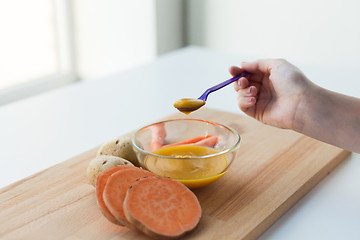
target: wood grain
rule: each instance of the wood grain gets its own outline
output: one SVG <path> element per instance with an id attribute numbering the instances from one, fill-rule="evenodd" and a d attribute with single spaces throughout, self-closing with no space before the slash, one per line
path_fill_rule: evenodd
<path id="1" fill-rule="evenodd" d="M 205 108 L 191 114 L 190 117 L 218 122 L 233 127 L 241 134 L 241 142 L 239 152 L 228 173 L 218 181 L 206 187 L 194 190 L 202 207 L 203 215 L 198 227 L 183 239 L 253 239 L 257 237 L 263 232 L 315 185 L 351 153 L 341 149 L 315 140 L 292 131 L 279 129 L 264 125 L 247 117 Z M 0 239 L 148 239 L 143 234 L 112 224 L 103 217 L 97 207 L 94 189 L 88 182 L 86 175 L 86 169 L 89 162 L 96 154 L 96 148 L 6 187 L 0 190 Z M 165 119 L 186 118 L 181 114 L 173 114 Z"/>

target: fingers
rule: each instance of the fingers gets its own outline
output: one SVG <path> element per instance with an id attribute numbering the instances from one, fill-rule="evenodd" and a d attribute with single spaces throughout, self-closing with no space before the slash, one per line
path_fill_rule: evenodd
<path id="1" fill-rule="evenodd" d="M 259 59 L 259 60 L 251 62 L 243 62 L 241 63 L 241 67 L 238 67 L 234 66 L 230 67 L 229 71 L 232 76 L 235 76 L 240 74 L 245 71 L 252 73 L 257 73 L 270 74 L 272 66 L 276 65 L 276 61 L 282 61 L 278 59 Z"/>
<path id="2" fill-rule="evenodd" d="M 257 99 L 254 97 L 242 97 L 238 96 L 238 106 L 241 111 L 250 116 L 253 117 L 255 116 L 255 114 Z"/>
<path id="3" fill-rule="evenodd" d="M 246 77 L 246 78 L 252 82 L 257 82 L 259 83 L 263 81 L 264 77 L 265 76 L 269 76 L 271 72 L 272 67 L 276 65 L 276 59 L 261 59 L 256 61 L 250 62 L 243 62 L 241 63 L 241 67 L 230 67 L 229 71 L 232 76 L 235 76 L 240 74 L 245 71 L 252 73 Z"/>
<path id="4" fill-rule="evenodd" d="M 253 86 L 249 86 L 249 82 L 245 78 L 241 78 L 238 82 L 240 81 L 240 83 L 235 85 L 238 85 L 234 88 L 239 90 L 237 90 L 238 96 L 238 105 L 240 109 L 241 110 L 246 113 L 246 114 L 251 115 L 252 108 L 253 110 L 255 106 L 257 101 L 257 97 L 258 91 L 257 87 Z M 243 81 L 240 80 L 245 80 Z"/>
<path id="5" fill-rule="evenodd" d="M 238 92 L 238 96 L 241 97 L 255 97 L 256 99 L 258 91 L 256 87 L 254 86 L 249 86 L 249 87 L 241 89 L 241 88 L 236 92 Z"/>
<path id="6" fill-rule="evenodd" d="M 272 69 L 282 66 L 293 67 L 291 68 L 296 68 L 296 67 L 284 59 L 262 59 L 252 62 L 242 62 L 241 67 L 240 69 L 253 73 L 259 73 L 266 74 L 270 75 Z"/>
<path id="7" fill-rule="evenodd" d="M 239 91 L 240 89 L 244 89 L 248 87 L 249 85 L 249 80 L 247 78 L 243 77 L 238 80 L 234 82 L 234 87 L 235 91 Z"/>
<path id="8" fill-rule="evenodd" d="M 254 97 L 239 97 L 238 95 L 238 105 L 240 109 L 240 110 L 249 115 L 250 115 L 249 109 L 250 110 L 255 107 L 257 99 Z"/>
<path id="9" fill-rule="evenodd" d="M 232 76 L 236 76 L 242 73 L 244 71 L 240 68 L 235 66 L 231 66 L 229 70 L 229 71 Z"/>
<path id="10" fill-rule="evenodd" d="M 258 84 L 254 83 L 255 84 L 250 84 L 250 82 L 247 78 L 243 77 L 241 78 L 235 82 L 234 83 L 234 89 L 242 96 L 256 96 L 258 92 L 258 90 L 256 86 L 258 86 Z"/>
<path id="11" fill-rule="evenodd" d="M 252 62 L 243 62 L 240 67 L 232 67 L 228 70 L 233 76 L 238 75 L 245 71 L 252 73 L 249 76 L 243 77 L 234 83 L 234 88 L 238 95 L 238 105 L 241 110 L 248 115 L 254 117 L 258 95 L 259 94 L 264 80 L 268 79 L 271 72 L 272 67 L 276 65 L 276 60 L 268 59 L 263 59 Z"/>
<path id="12" fill-rule="evenodd" d="M 252 62 L 242 62 L 241 67 L 242 69 L 253 73 L 257 73 L 270 74 L 272 65 L 273 65 L 276 60 L 272 59 L 262 59 Z"/>

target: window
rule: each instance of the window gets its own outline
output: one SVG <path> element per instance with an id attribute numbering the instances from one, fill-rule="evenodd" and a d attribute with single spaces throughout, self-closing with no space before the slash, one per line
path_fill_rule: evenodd
<path id="1" fill-rule="evenodd" d="M 0 30 L 1 34 L 0 45 L 0 104 L 7 103 L 28 96 L 56 87 L 75 80 L 72 63 L 71 48 L 72 39 L 70 18 L 71 8 L 69 1 L 63 0 L 12 0 L 12 1 L 0 1 Z"/>
<path id="2" fill-rule="evenodd" d="M 84 80 L 98 79 L 153 60 L 158 55 L 183 46 L 183 29 L 182 22 L 183 0 L 139 0 L 135 1 L 101 0 L 9 0 L 0 2 L 0 105 L 43 92 L 79 79 Z"/>

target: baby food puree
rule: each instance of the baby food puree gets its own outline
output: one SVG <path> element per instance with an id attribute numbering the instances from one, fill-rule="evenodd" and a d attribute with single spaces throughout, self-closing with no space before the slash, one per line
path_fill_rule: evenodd
<path id="1" fill-rule="evenodd" d="M 206 102 L 202 100 L 198 99 L 184 98 L 178 100 L 173 104 L 175 108 L 176 108 L 181 112 L 187 115 L 188 115 L 192 112 L 200 108 L 205 105 Z"/>
<path id="2" fill-rule="evenodd" d="M 193 157 L 197 157 L 215 154 L 220 151 L 208 147 L 188 145 L 181 145 L 179 146 L 174 146 L 161 149 L 154 151 L 153 154 L 164 156 L 162 157 L 148 155 L 145 160 L 145 165 L 147 169 L 156 174 L 163 177 L 169 177 L 177 180 L 183 183 L 190 188 L 198 188 L 210 184 L 225 174 L 228 161 L 225 155 L 218 155 L 201 158 L 191 158 Z"/>

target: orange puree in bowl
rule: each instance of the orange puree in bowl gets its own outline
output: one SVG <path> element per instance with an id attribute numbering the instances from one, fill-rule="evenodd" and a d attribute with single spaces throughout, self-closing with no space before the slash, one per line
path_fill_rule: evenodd
<path id="1" fill-rule="evenodd" d="M 165 157 L 160 157 L 148 155 L 145 160 L 145 165 L 147 169 L 156 174 L 163 177 L 169 177 L 177 180 L 183 183 L 190 188 L 195 188 L 204 186 L 209 184 L 220 178 L 226 172 L 223 172 L 227 166 L 228 161 L 225 155 L 220 155 L 204 158 L 190 158 L 192 157 L 196 157 L 209 155 L 218 153 L 218 151 L 208 147 L 188 145 L 182 145 L 180 146 L 175 146 L 161 149 L 152 153 L 163 156 Z M 173 158 L 166 158 L 167 155 Z"/>

